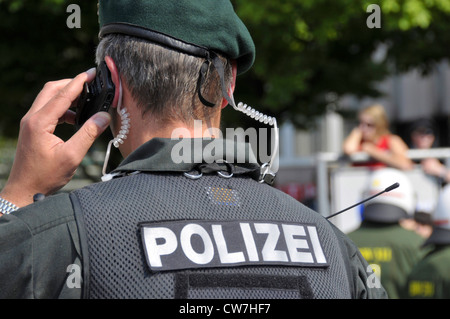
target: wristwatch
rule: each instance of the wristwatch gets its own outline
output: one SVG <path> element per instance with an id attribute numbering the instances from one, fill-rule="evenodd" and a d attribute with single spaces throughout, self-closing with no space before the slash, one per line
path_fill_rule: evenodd
<path id="1" fill-rule="evenodd" d="M 8 214 L 15 211 L 19 209 L 19 207 L 18 207 L 12 203 L 0 197 L 0 213 L 7 214 Z"/>

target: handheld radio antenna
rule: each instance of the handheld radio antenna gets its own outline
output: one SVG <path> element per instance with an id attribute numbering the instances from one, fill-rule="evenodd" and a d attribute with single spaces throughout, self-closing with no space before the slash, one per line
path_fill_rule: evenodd
<path id="1" fill-rule="evenodd" d="M 389 192 L 399 187 L 399 182 L 395 183 L 386 188 L 382 191 L 353 205 L 338 212 L 331 215 L 325 218 L 328 219 L 334 217 L 337 215 L 342 213 L 354 207 L 364 203 L 384 193 Z"/>

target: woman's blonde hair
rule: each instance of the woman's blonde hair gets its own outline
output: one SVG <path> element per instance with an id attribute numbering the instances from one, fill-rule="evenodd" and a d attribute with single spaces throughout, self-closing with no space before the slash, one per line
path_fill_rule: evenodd
<path id="1" fill-rule="evenodd" d="M 380 135 L 390 134 L 389 126 L 389 122 L 386 111 L 385 110 L 383 106 L 379 104 L 375 104 L 367 107 L 363 109 L 359 112 L 359 115 L 366 114 L 370 116 L 373 119 L 377 135 L 382 136 Z"/>

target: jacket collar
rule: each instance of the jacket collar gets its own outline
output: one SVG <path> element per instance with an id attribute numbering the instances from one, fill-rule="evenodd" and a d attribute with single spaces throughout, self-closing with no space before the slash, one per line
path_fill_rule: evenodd
<path id="1" fill-rule="evenodd" d="M 227 164 L 232 164 L 234 168 L 234 174 L 249 174 L 256 179 L 259 179 L 260 167 L 248 143 L 235 143 L 232 141 L 224 139 L 207 139 L 195 138 L 191 139 L 187 138 L 179 139 L 159 138 L 155 138 L 142 145 L 132 153 L 115 169 L 111 173 L 123 173 L 128 174 L 136 171 L 145 172 L 189 172 L 195 170 L 201 170 L 206 173 L 213 171 L 224 170 L 224 166 L 230 166 Z"/>

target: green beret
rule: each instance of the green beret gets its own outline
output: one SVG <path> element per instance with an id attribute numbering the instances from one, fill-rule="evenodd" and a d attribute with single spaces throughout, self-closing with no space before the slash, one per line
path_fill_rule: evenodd
<path id="1" fill-rule="evenodd" d="M 248 70 L 253 64 L 255 57 L 255 49 L 253 41 L 246 27 L 236 14 L 229 0 L 99 0 L 99 6 L 100 38 L 110 33 L 120 33 L 140 37 L 182 52 L 198 56 L 207 57 L 210 51 L 221 54 L 228 58 L 237 60 L 238 75 Z"/>

